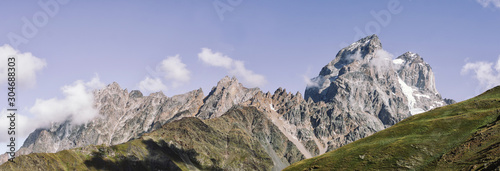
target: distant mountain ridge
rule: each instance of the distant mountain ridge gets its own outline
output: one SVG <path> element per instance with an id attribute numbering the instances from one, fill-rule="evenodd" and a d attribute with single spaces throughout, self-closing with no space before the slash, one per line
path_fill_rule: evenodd
<path id="1" fill-rule="evenodd" d="M 324 67 L 318 77 L 312 79 L 313 85 L 309 85 L 306 89 L 304 98 L 300 92 L 293 94 L 281 88 L 272 93 L 265 93 L 257 88 L 246 88 L 235 78 L 223 77 L 205 98 L 201 89 L 168 98 L 160 92 L 145 96 L 137 90 L 129 92 L 120 88 L 118 84 L 114 83 L 94 93 L 96 106 L 102 115 L 83 125 L 72 125 L 68 122 L 53 124 L 50 128 L 34 130 L 17 154 L 42 153 L 52 153 L 63 150 L 91 145 L 100 145 L 109 146 L 128 142 L 155 131 L 174 121 L 187 117 L 194 117 L 207 120 L 217 119 L 235 107 L 243 107 L 247 111 L 257 112 L 273 124 L 263 129 L 245 129 L 249 135 L 263 135 L 258 138 L 258 144 L 263 145 L 265 153 L 272 161 L 270 168 L 278 170 L 301 159 L 313 157 L 335 149 L 384 129 L 414 114 L 432 109 L 446 104 L 435 88 L 434 76 L 430 67 L 418 54 L 408 52 L 393 60 L 386 57 L 379 39 L 375 34 L 362 39 L 339 51 L 335 59 Z M 286 151 L 278 150 L 283 142 L 287 142 Z M 265 135 L 253 131 L 266 131 Z M 223 159 L 214 159 L 219 163 Z"/>

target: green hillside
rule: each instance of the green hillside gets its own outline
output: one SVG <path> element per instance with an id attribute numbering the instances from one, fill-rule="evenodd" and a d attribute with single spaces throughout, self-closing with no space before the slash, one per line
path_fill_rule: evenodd
<path id="1" fill-rule="evenodd" d="M 289 164 L 305 158 L 299 151 L 279 130 L 270 120 L 266 119 L 265 115 L 254 107 L 234 107 L 221 117 L 207 120 L 201 120 L 197 118 L 186 118 L 166 124 L 162 128 L 136 139 L 123 144 L 112 146 L 90 146 L 61 151 L 56 153 L 40 153 L 21 156 L 16 158 L 15 163 L 7 162 L 0 166 L 0 170 L 197 170 L 232 170 L 244 168 L 246 170 L 268 170 L 285 167 Z M 276 163 L 286 163 L 282 166 L 276 166 Z"/>
<path id="2" fill-rule="evenodd" d="M 322 155 L 295 163 L 284 170 L 462 170 L 486 170 L 499 169 L 500 163 L 500 86 L 489 90 L 474 98 L 458 103 L 435 109 L 428 112 L 410 117 L 389 128 Z"/>

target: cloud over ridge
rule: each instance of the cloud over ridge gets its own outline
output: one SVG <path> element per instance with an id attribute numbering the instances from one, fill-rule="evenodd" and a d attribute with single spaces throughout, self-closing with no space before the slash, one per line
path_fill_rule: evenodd
<path id="1" fill-rule="evenodd" d="M 167 86 L 162 82 L 160 78 L 150 78 L 148 75 L 146 78 L 139 83 L 139 90 L 143 92 L 152 92 L 165 91 L 167 90 Z"/>
<path id="2" fill-rule="evenodd" d="M 190 71 L 186 68 L 186 64 L 182 63 L 182 62 L 178 54 L 177 55 L 168 57 L 162 61 L 158 67 L 157 66 L 157 70 L 163 73 L 165 80 L 167 80 L 172 81 L 172 85 L 173 87 L 177 87 L 189 81 L 190 79 Z"/>
<path id="3" fill-rule="evenodd" d="M 490 62 L 481 61 L 477 62 L 471 62 L 467 63 L 462 67 L 461 74 L 465 75 L 471 72 L 473 73 L 473 77 L 479 81 L 479 88 L 483 90 L 489 89 L 495 86 L 500 85 L 500 55 L 496 63 Z"/>
<path id="4" fill-rule="evenodd" d="M 202 48 L 200 53 L 198 53 L 198 58 L 204 63 L 208 65 L 216 67 L 220 67 L 226 69 L 229 74 L 234 75 L 243 79 L 242 81 L 246 83 L 250 86 L 254 86 L 257 87 L 262 86 L 268 82 L 263 75 L 257 74 L 250 70 L 246 68 L 243 61 L 235 60 L 219 52 L 214 52 L 208 48 Z"/>
<path id="5" fill-rule="evenodd" d="M 93 91 L 100 88 L 104 87 L 104 84 L 100 82 L 98 75 L 96 75 L 91 81 L 87 82 L 80 80 L 76 81 L 70 85 L 66 85 L 61 88 L 64 98 L 36 99 L 35 104 L 31 107 L 29 111 L 33 114 L 35 119 L 42 125 L 38 126 L 47 126 L 51 122 L 62 122 L 70 118 L 74 124 L 81 124 L 86 122 L 90 120 L 99 115 L 98 110 L 94 106 L 94 100 Z"/>

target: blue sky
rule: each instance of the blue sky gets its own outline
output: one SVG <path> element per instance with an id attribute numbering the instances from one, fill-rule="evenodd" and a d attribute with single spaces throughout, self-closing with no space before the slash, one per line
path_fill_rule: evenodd
<path id="1" fill-rule="evenodd" d="M 303 93 L 306 85 L 304 77 L 311 78 L 317 75 L 322 67 L 332 60 L 341 48 L 366 35 L 378 34 L 385 50 L 397 56 L 409 51 L 418 53 L 431 65 L 436 77 L 436 86 L 442 96 L 460 101 L 472 97 L 493 86 L 500 84 L 500 64 L 496 67 L 500 52 L 500 4 L 497 0 L 427 1 L 405 0 L 365 1 L 299 1 L 279 0 L 275 1 L 219 0 L 123 1 L 74 1 L 41 0 L 37 1 L 0 1 L 0 47 L 31 60 L 21 67 L 32 72 L 20 75 L 26 77 L 18 89 L 18 106 L 23 109 L 21 113 L 28 118 L 40 118 L 49 114 L 41 112 L 40 105 L 63 103 L 71 93 L 81 91 L 76 85 L 85 85 L 87 89 L 100 87 L 116 81 L 126 89 L 161 90 L 168 96 L 184 93 L 201 87 L 206 95 L 224 75 L 235 75 L 246 87 L 258 86 L 264 91 L 273 91 L 282 86 L 289 91 Z M 22 43 L 12 41 L 13 34 L 23 37 Z M 32 23 L 37 31 L 30 30 L 26 32 L 26 23 Z M 47 9 L 43 4 L 58 4 Z M 78 109 L 61 109 L 61 113 Z M 213 62 L 216 58 L 224 63 Z M 8 50 L 7 45 L 15 50 Z"/>

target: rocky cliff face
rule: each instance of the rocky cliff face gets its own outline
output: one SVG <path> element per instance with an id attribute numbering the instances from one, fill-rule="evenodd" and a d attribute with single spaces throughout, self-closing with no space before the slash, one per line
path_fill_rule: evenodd
<path id="1" fill-rule="evenodd" d="M 442 98 L 438 92 L 435 87 L 435 82 L 434 75 L 431 68 L 417 53 L 407 52 L 402 55 L 396 58 L 393 62 L 394 66 L 397 71 L 399 77 L 398 80 L 404 93 L 408 100 L 408 106 L 413 114 L 417 114 L 447 104 Z"/>
<path id="2" fill-rule="evenodd" d="M 299 150 L 306 158 L 318 155 L 337 148 L 354 141 L 365 137 L 385 128 L 384 124 L 377 114 L 372 114 L 365 111 L 360 111 L 350 110 L 345 108 L 346 103 L 322 102 L 324 101 L 315 102 L 310 99 L 305 101 L 300 93 L 292 94 L 280 88 L 272 95 L 268 93 L 264 94 L 260 93 L 242 105 L 254 106 L 266 113 L 273 122 L 280 130 Z"/>
<path id="3" fill-rule="evenodd" d="M 139 137 L 143 134 L 159 128 L 165 123 L 188 116 L 194 116 L 203 103 L 203 93 L 201 89 L 192 91 L 185 94 L 167 97 L 160 92 L 151 94 L 150 96 L 143 96 L 141 92 L 136 90 L 129 92 L 120 88 L 117 83 L 113 83 L 102 89 L 94 92 L 95 102 L 96 108 L 99 109 L 100 116 L 84 124 L 78 125 L 73 125 L 69 120 L 62 123 L 54 123 L 47 128 L 40 128 L 31 133 L 20 149 L 16 154 L 20 155 L 32 153 L 53 153 L 62 150 L 90 145 L 111 145 L 123 143 Z"/>

